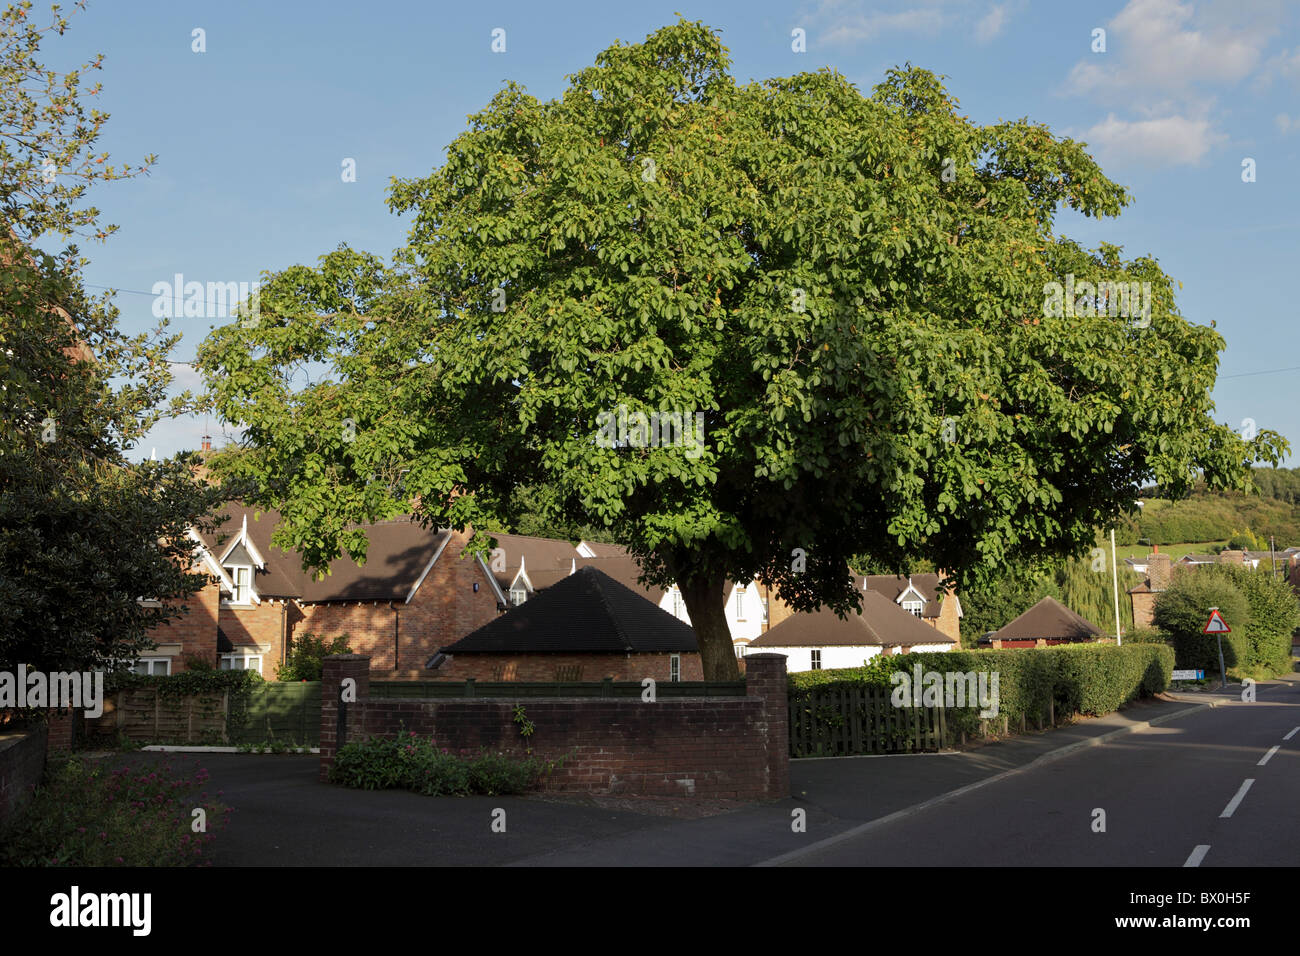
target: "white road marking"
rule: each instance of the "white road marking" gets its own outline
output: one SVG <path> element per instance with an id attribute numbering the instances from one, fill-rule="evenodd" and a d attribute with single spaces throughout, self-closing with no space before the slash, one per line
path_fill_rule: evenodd
<path id="1" fill-rule="evenodd" d="M 1282 738 L 1284 741 L 1289 740 L 1300 730 L 1300 726 L 1294 728 Z"/>
<path id="2" fill-rule="evenodd" d="M 1210 845 L 1197 845 L 1192 852 L 1184 864 L 1184 868 L 1193 867 L 1198 867 L 1210 849 Z"/>
<path id="3" fill-rule="evenodd" d="M 1274 754 L 1280 749 L 1280 745 L 1275 745 L 1258 761 L 1257 766 L 1264 766 Z"/>
<path id="4" fill-rule="evenodd" d="M 1255 781 L 1254 778 L 1247 778 L 1225 809 L 1220 815 L 1220 818 L 1230 818 L 1243 800 L 1246 794 Z"/>

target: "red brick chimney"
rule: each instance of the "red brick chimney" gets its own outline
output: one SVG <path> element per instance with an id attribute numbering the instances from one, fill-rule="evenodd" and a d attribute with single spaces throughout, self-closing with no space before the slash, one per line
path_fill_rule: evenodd
<path id="1" fill-rule="evenodd" d="M 1164 554 L 1154 553 L 1148 559 L 1148 585 L 1152 591 L 1163 591 L 1169 586 L 1171 575 L 1171 562 L 1169 556 Z"/>
<path id="2" fill-rule="evenodd" d="M 206 453 L 212 451 L 211 436 L 209 435 L 202 436 L 201 451 Z"/>

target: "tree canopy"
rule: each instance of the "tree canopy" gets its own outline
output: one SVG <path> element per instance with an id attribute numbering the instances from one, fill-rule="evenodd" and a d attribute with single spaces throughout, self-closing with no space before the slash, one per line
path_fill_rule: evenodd
<path id="1" fill-rule="evenodd" d="M 449 146 L 445 162 L 425 177 L 393 182 L 389 207 L 413 218 L 408 242 L 390 262 L 345 247 L 264 279 L 259 324 L 216 329 L 200 353 L 217 410 L 248 431 L 239 469 L 286 518 L 280 537 L 319 567 L 343 550 L 361 556 L 365 537 L 353 524 L 410 510 L 426 521 L 481 528 L 509 518 L 517 485 L 545 483 L 557 521 L 603 527 L 640 557 L 649 579 L 680 584 L 710 679 L 736 673 L 721 601 L 723 581 L 760 576 L 796 609 L 856 606 L 846 564 L 856 554 L 893 568 L 924 558 L 966 584 L 1010 559 L 1086 552 L 1098 529 L 1127 511 L 1143 481 L 1174 489 L 1246 486 L 1252 461 L 1276 461 L 1282 439 L 1264 430 L 1248 441 L 1210 417 L 1221 336 L 1178 315 L 1173 282 L 1150 256 L 1126 260 L 1114 244 L 1090 250 L 1053 231 L 1062 205 L 1093 217 L 1118 215 L 1130 199 L 1077 143 L 1027 119 L 974 124 L 931 71 L 895 68 L 867 97 L 833 69 L 739 85 L 717 34 L 684 18 L 637 43 L 613 45 L 572 77 L 560 98 L 544 102 L 508 83 Z M 1108 282 L 1150 284 L 1142 317 L 1120 317 L 1099 290 Z M 1051 283 L 1071 289 L 1090 283 L 1065 310 Z M 682 430 L 661 427 L 678 413 Z"/>
<path id="2" fill-rule="evenodd" d="M 123 333 L 109 298 L 88 298 L 79 275 L 84 261 L 74 243 L 48 253 L 38 243 L 78 236 L 101 240 L 116 228 L 98 224 L 98 210 L 81 202 L 89 184 L 138 174 L 140 168 L 114 167 L 90 151 L 107 116 L 84 105 L 99 89 L 81 90 L 82 71 L 62 74 L 44 69 L 37 58 L 42 40 L 69 27 L 56 6 L 49 26 L 39 28 L 28 20 L 29 2 L 0 10 L 0 213 L 7 229 L 0 236 L 0 609 L 0 669 L 78 670 L 131 658 L 148 645 L 147 629 L 180 613 L 177 605 L 147 606 L 139 598 L 185 597 L 206 583 L 203 575 L 190 573 L 193 543 L 186 533 L 221 501 L 221 492 L 196 483 L 186 458 L 132 465 L 124 455 L 164 414 L 176 414 L 193 404 L 190 395 L 164 401 L 171 378 L 165 357 L 176 339 L 161 328 L 140 336 Z"/>

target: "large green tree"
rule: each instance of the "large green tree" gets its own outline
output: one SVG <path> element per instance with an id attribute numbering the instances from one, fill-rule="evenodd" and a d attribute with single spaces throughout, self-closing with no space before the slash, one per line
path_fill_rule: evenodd
<path id="1" fill-rule="evenodd" d="M 546 103 L 510 83 L 475 117 L 429 176 L 393 184 L 390 208 L 413 217 L 409 240 L 390 263 L 346 248 L 266 278 L 259 325 L 217 329 L 200 353 L 218 411 L 248 430 L 241 470 L 286 517 L 280 538 L 319 566 L 341 551 L 364 554 L 364 535 L 350 525 L 411 509 L 424 520 L 462 527 L 508 519 L 517 485 L 544 482 L 567 522 L 603 526 L 640 557 L 649 579 L 680 584 L 711 680 L 736 674 L 722 602 L 723 580 L 761 576 L 796 608 L 855 606 L 846 562 L 857 554 L 894 568 L 924 558 L 968 583 L 1009 558 L 1083 552 L 1130 504 L 1141 481 L 1182 490 L 1200 474 L 1213 487 L 1244 486 L 1251 461 L 1276 461 L 1279 437 L 1266 431 L 1247 441 L 1211 418 L 1210 398 L 1222 337 L 1179 316 L 1172 283 L 1153 258 L 1124 259 L 1113 244 L 1088 251 L 1052 230 L 1062 204 L 1090 216 L 1116 216 L 1129 199 L 1078 144 L 1024 118 L 982 126 L 967 119 L 933 73 L 896 69 L 867 97 L 831 69 L 742 85 L 730 76 L 728 51 L 705 25 L 682 20 L 633 45 L 613 45 Z M 1124 320 L 1082 291 L 1073 311 L 1051 308 L 1049 282 L 1149 282 L 1149 315 Z M 670 412 L 703 422 L 702 434 L 644 435 L 634 415 Z M 623 408 L 632 428 L 611 438 L 601 428 Z"/>
<path id="2" fill-rule="evenodd" d="M 64 75 L 39 63 L 40 42 L 70 26 L 57 7 L 44 28 L 29 21 L 30 2 L 0 10 L 0 222 L 0 404 L 0 670 L 12 670 L 21 663 L 40 670 L 78 670 L 133 657 L 147 645 L 146 630 L 178 614 L 177 605 L 146 606 L 138 598 L 184 597 L 204 584 L 204 576 L 190 573 L 193 543 L 187 530 L 221 500 L 220 493 L 195 481 L 187 458 L 132 465 L 124 455 L 164 414 L 177 414 L 193 401 L 188 395 L 169 402 L 164 397 L 171 378 L 165 355 L 177 339 L 160 328 L 144 335 L 125 335 L 108 298 L 88 298 L 79 277 L 84 261 L 71 238 L 103 239 L 116 227 L 99 225 L 97 210 L 82 200 L 89 185 L 139 174 L 141 167 L 115 167 L 91 151 L 107 115 L 86 106 L 99 88 L 81 89 L 83 71 L 98 68 L 99 60 Z"/>

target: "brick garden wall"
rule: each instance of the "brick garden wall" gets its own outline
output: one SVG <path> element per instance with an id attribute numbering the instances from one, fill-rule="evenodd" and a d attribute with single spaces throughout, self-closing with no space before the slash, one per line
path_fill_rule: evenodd
<path id="1" fill-rule="evenodd" d="M 565 764 L 546 780 L 547 789 L 607 794 L 657 795 L 746 800 L 779 799 L 789 796 L 788 692 L 784 655 L 757 654 L 746 657 L 747 696 L 740 698 L 681 698 L 647 703 L 634 699 L 529 698 L 523 702 L 536 729 L 528 742 L 536 756 L 549 760 L 568 755 Z M 513 719 L 514 699 L 383 699 L 369 698 L 370 660 L 362 655 L 340 655 L 326 659 L 322 692 L 320 779 L 327 780 L 343 727 L 343 741 L 397 734 L 400 727 L 433 737 L 452 750 L 488 748 L 523 754 L 523 742 Z M 356 680 L 356 702 L 340 703 L 340 684 L 346 677 Z"/>
<path id="2" fill-rule="evenodd" d="M 40 726 L 20 732 L 11 732 L 0 735 L 0 826 L 7 822 L 30 798 L 33 786 L 38 783 L 43 772 L 46 753 L 47 727 Z"/>
<path id="3" fill-rule="evenodd" d="M 558 681 L 557 671 L 580 668 L 580 675 L 566 679 L 584 681 L 598 681 L 610 676 L 617 681 L 640 681 L 647 677 L 663 682 L 670 680 L 670 654 L 460 654 L 450 657 L 437 671 L 426 671 L 430 679 L 497 681 L 505 680 L 528 681 Z M 697 652 L 683 652 L 681 656 L 680 681 L 699 681 L 704 679 L 701 658 Z"/>

